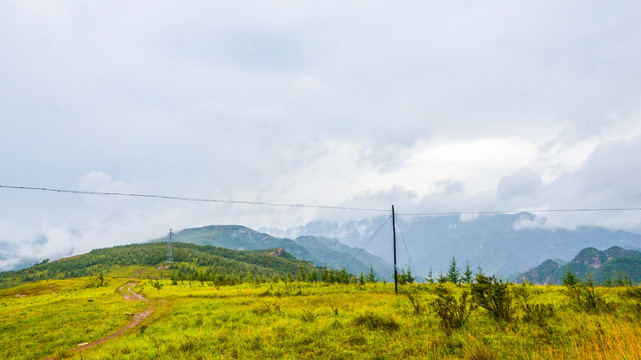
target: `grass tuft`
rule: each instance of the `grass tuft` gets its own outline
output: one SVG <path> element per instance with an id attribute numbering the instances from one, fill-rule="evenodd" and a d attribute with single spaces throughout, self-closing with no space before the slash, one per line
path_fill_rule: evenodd
<path id="1" fill-rule="evenodd" d="M 360 326 L 364 326 L 371 330 L 375 330 L 394 331 L 398 330 L 400 327 L 399 323 L 394 319 L 390 317 L 384 317 L 380 315 L 369 312 L 365 312 L 367 313 L 356 316 L 352 321 L 354 325 Z"/>

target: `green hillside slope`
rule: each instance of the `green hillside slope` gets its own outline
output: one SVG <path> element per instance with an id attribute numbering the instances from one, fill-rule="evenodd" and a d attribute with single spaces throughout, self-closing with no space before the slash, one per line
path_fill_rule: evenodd
<path id="1" fill-rule="evenodd" d="M 289 273 L 295 275 L 302 269 L 306 271 L 314 268 L 307 262 L 297 259 L 281 249 L 255 250 L 233 250 L 219 247 L 180 243 L 173 243 L 173 269 L 166 269 L 167 243 L 148 243 L 121 246 L 94 250 L 89 253 L 40 264 L 25 269 L 0 273 L 0 289 L 27 282 L 48 279 L 60 279 L 87 276 L 105 275 L 144 276 L 169 276 L 170 272 L 181 271 L 186 274 L 201 271 L 230 276 L 245 276 L 250 272 L 255 276 L 262 276 L 270 278 L 276 276 L 285 276 Z"/>

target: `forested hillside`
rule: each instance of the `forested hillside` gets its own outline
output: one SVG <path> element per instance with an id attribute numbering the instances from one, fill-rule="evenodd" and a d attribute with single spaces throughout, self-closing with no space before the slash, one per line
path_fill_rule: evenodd
<path id="1" fill-rule="evenodd" d="M 210 245 L 240 250 L 282 248 L 289 253 L 299 259 L 310 261 L 316 266 L 326 266 L 330 268 L 339 269 L 345 267 L 347 271 L 354 274 L 367 273 L 371 268 L 379 279 L 392 280 L 393 267 L 382 259 L 369 253 L 364 249 L 347 246 L 335 239 L 315 236 L 300 236 L 294 239 L 283 238 L 256 231 L 246 227 L 237 225 L 211 225 L 202 227 L 185 229 L 173 234 L 173 241 L 205 245 Z M 152 241 L 168 241 L 168 236 Z"/>
<path id="2" fill-rule="evenodd" d="M 102 249 L 97 249 L 85 254 L 50 262 L 46 261 L 25 269 L 0 273 L 0 289 L 27 282 L 48 279 L 60 279 L 87 276 L 127 274 L 127 270 L 136 276 L 154 274 L 158 276 L 175 276 L 179 273 L 183 278 L 195 278 L 190 274 L 211 274 L 217 274 L 217 279 L 222 281 L 229 277 L 245 277 L 251 272 L 252 276 L 269 278 L 291 274 L 295 275 L 302 271 L 316 271 L 308 262 L 297 259 L 281 249 L 257 250 L 232 250 L 224 248 L 183 243 L 173 243 L 173 266 L 169 270 L 166 265 L 168 243 L 149 243 L 128 245 Z"/>

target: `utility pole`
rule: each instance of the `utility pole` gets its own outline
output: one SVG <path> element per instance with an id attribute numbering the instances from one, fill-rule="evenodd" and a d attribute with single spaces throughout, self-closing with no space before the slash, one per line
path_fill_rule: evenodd
<path id="1" fill-rule="evenodd" d="M 397 296 L 398 294 L 398 281 L 397 266 L 396 247 L 396 243 L 395 222 L 395 214 L 394 205 L 392 205 L 392 209 L 393 237 L 393 243 L 394 265 L 394 272 L 395 292 Z"/>
<path id="2" fill-rule="evenodd" d="M 169 237 L 168 250 L 167 254 L 166 265 L 168 265 L 168 267 L 171 267 L 173 263 L 173 259 L 172 248 L 173 238 L 172 229 L 169 229 Z"/>

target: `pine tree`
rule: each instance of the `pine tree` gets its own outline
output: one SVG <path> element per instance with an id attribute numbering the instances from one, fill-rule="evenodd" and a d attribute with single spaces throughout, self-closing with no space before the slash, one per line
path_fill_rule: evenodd
<path id="1" fill-rule="evenodd" d="M 309 272 L 308 271 L 307 277 L 307 281 L 310 282 L 317 282 L 318 280 L 318 272 L 313 270 Z"/>
<path id="2" fill-rule="evenodd" d="M 433 284 L 435 281 L 433 277 L 433 274 L 432 269 L 430 266 L 428 273 L 426 277 L 427 282 L 431 284 Z"/>
<path id="3" fill-rule="evenodd" d="M 473 278 L 473 272 L 469 264 L 469 260 L 466 260 L 466 264 L 465 269 L 463 273 L 462 281 L 466 284 L 470 284 L 472 282 Z"/>
<path id="4" fill-rule="evenodd" d="M 373 270 L 373 266 L 371 264 L 370 266 L 370 270 L 365 279 L 367 283 L 375 283 L 379 280 L 376 279 L 376 276 Z"/>
<path id="5" fill-rule="evenodd" d="M 325 265 L 322 269 L 321 276 L 321 281 L 325 283 L 327 283 L 332 282 L 331 275 L 329 271 Z"/>
<path id="6" fill-rule="evenodd" d="M 457 265 L 455 257 L 453 256 L 450 263 L 450 267 L 447 274 L 448 281 L 454 284 L 458 284 L 459 283 L 461 278 L 459 270 L 457 267 Z"/>
<path id="7" fill-rule="evenodd" d="M 338 278 L 338 282 L 341 283 L 345 284 L 349 284 L 350 280 L 349 274 L 344 267 L 343 267 L 340 272 Z"/>
<path id="8" fill-rule="evenodd" d="M 579 282 L 577 276 L 571 271 L 571 267 L 569 266 L 568 265 L 568 269 L 565 275 L 562 280 L 563 281 L 563 285 L 567 286 L 571 286 L 575 285 Z"/>
<path id="9" fill-rule="evenodd" d="M 415 281 L 415 277 L 412 274 L 411 269 L 408 265 L 407 270 L 404 267 L 401 271 L 401 273 L 398 277 L 398 281 L 400 285 L 403 285 L 412 283 Z"/>
<path id="10" fill-rule="evenodd" d="M 409 265 L 408 264 L 407 271 L 407 277 L 408 283 L 414 283 L 416 279 L 413 275 L 411 271 L 411 269 Z"/>

